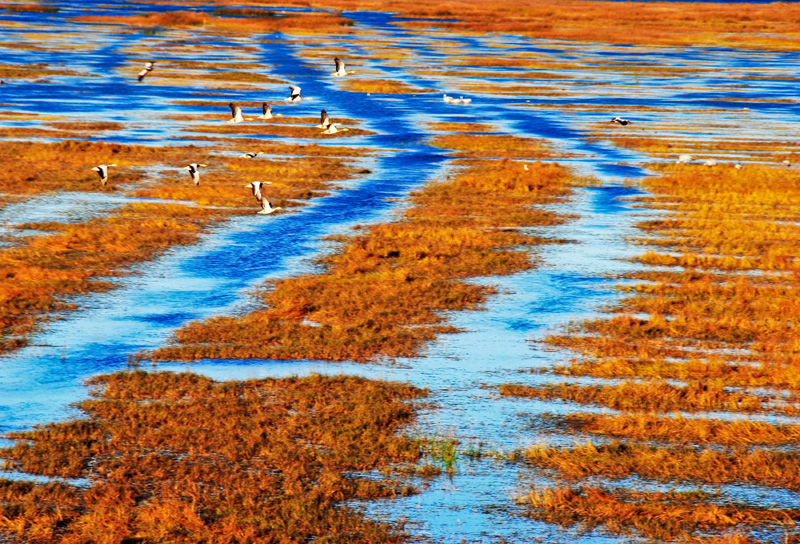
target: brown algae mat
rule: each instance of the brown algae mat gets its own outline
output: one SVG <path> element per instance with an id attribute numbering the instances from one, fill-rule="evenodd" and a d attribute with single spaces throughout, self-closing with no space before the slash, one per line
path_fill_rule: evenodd
<path id="1" fill-rule="evenodd" d="M 787 490 L 798 489 L 797 424 L 748 419 L 745 413 L 774 412 L 795 416 L 798 410 L 800 350 L 795 329 L 800 303 L 798 279 L 800 232 L 796 219 L 800 210 L 800 170 L 751 164 L 738 169 L 729 164 L 712 167 L 674 164 L 652 166 L 662 173 L 642 181 L 654 196 L 639 198 L 641 205 L 665 210 L 663 217 L 638 224 L 651 249 L 636 259 L 644 264 L 662 266 L 659 271 L 630 273 L 630 279 L 649 280 L 624 289 L 628 295 L 608 311 L 610 316 L 573 325 L 563 334 L 551 336 L 546 342 L 574 353 L 575 358 L 546 372 L 564 376 L 629 379 L 622 383 L 590 385 L 564 383 L 544 385 L 503 384 L 499 392 L 508 396 L 566 400 L 571 403 L 602 405 L 620 412 L 613 414 L 575 413 L 555 418 L 555 429 L 582 437 L 583 443 L 569 447 L 534 446 L 520 454 L 528 465 L 554 473 L 569 483 L 553 489 L 534 488 L 519 495 L 532 517 L 568 525 L 577 524 L 657 540 L 753 542 L 751 530 L 796 539 L 794 525 L 800 518 L 800 511 L 773 508 L 754 508 L 743 503 L 722 503 L 716 495 L 646 497 L 631 491 L 598 487 L 596 478 L 617 479 L 636 477 L 653 481 L 694 485 L 749 484 Z M 713 414 L 724 410 L 739 415 L 734 419 L 717 419 Z M 679 412 L 707 413 L 706 417 L 682 416 Z"/>
<path id="2" fill-rule="evenodd" d="M 570 171 L 557 164 L 531 162 L 527 171 L 519 162 L 505 161 L 468 161 L 451 181 L 432 183 L 410 197 L 411 206 L 398 221 L 362 229 L 350 238 L 343 238 L 342 250 L 320 261 L 327 269 L 322 273 L 275 281 L 260 295 L 263 308 L 240 317 L 220 317 L 182 327 L 175 333 L 174 344 L 145 355 L 154 360 L 192 360 L 210 358 L 314 359 L 367 361 L 380 357 L 417 356 L 422 346 L 438 332 L 454 332 L 442 316 L 441 311 L 477 308 L 494 289 L 490 287 L 465 283 L 462 279 L 520 272 L 534 265 L 534 258 L 522 248 L 554 241 L 521 232 L 520 227 L 560 224 L 565 218 L 531 206 L 558 201 L 569 193 Z"/>
<path id="3" fill-rule="evenodd" d="M 88 382 L 99 389 L 78 405 L 84 417 L 11 435 L 17 444 L 2 451 L 6 466 L 43 476 L 84 479 L 85 483 L 0 480 L 0 530 L 28 543 L 127 542 L 267 542 L 296 543 L 314 541 L 361 543 L 403 542 L 402 524 L 377 523 L 347 505 L 346 501 L 376 499 L 411 493 L 412 489 L 396 479 L 358 477 L 352 473 L 384 469 L 387 474 L 420 458 L 420 444 L 396 433 L 415 418 L 410 401 L 426 394 L 413 386 L 348 377 L 307 377 L 218 383 L 198 375 L 133 371 L 94 377 Z"/>

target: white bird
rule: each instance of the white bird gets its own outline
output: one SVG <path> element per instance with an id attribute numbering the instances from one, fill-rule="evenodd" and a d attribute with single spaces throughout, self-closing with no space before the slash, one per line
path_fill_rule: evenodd
<path id="1" fill-rule="evenodd" d="M 677 160 L 678 163 L 682 163 L 685 164 L 690 162 L 694 159 L 691 155 L 685 154 L 684 155 L 680 155 Z"/>
<path id="2" fill-rule="evenodd" d="M 232 118 L 228 122 L 236 123 L 241 122 L 245 120 L 242 115 L 242 111 L 240 107 L 234 103 L 230 101 L 229 106 L 232 112 Z"/>
<path id="3" fill-rule="evenodd" d="M 108 180 L 108 168 L 111 166 L 116 167 L 116 164 L 112 164 L 106 165 L 107 164 L 102 164 L 91 169 L 98 173 L 102 185 L 106 185 Z"/>
<path id="4" fill-rule="evenodd" d="M 322 134 L 334 134 L 340 132 L 348 131 L 350 129 L 346 128 L 338 128 L 338 125 L 332 123 L 328 128 L 322 131 Z"/>
<path id="5" fill-rule="evenodd" d="M 734 168 L 738 170 L 739 170 L 743 167 L 742 166 L 741 164 L 737 162 L 738 163 L 734 164 Z"/>
<path id="6" fill-rule="evenodd" d="M 782 163 L 784 166 L 788 168 L 791 167 L 791 162 L 787 159 L 788 160 L 783 160 Z"/>
<path id="7" fill-rule="evenodd" d="M 622 118 L 617 116 L 608 122 L 611 123 L 616 123 L 622 126 L 626 126 L 629 124 L 633 124 L 633 122 Z"/>
<path id="8" fill-rule="evenodd" d="M 301 95 L 301 88 L 298 86 L 290 85 L 290 96 L 284 99 L 286 101 L 295 102 L 300 101 L 304 99 Z"/>
<path id="9" fill-rule="evenodd" d="M 260 152 L 248 152 L 239 156 L 238 158 L 246 158 L 250 159 L 254 158 L 260 154 Z"/>
<path id="10" fill-rule="evenodd" d="M 153 70 L 155 60 L 150 62 L 147 62 L 143 69 L 139 72 L 138 77 L 138 81 L 141 82 L 148 73 Z"/>
<path id="11" fill-rule="evenodd" d="M 449 104 L 451 104 L 452 103 L 454 99 L 446 94 L 443 94 L 443 102 Z"/>
<path id="12" fill-rule="evenodd" d="M 466 105 L 471 103 L 472 99 L 470 98 L 463 98 L 463 96 L 461 96 L 460 99 L 461 103 Z"/>
<path id="13" fill-rule="evenodd" d="M 523 164 L 523 168 L 525 171 L 529 171 L 529 169 L 527 164 Z"/>
<path id="14" fill-rule="evenodd" d="M 711 158 L 705 161 L 704 165 L 708 167 L 712 167 L 717 165 L 717 161 L 715 159 Z"/>
<path id="15" fill-rule="evenodd" d="M 322 109 L 321 112 L 320 123 L 317 128 L 321 128 L 326 129 L 330 127 L 331 123 L 330 119 L 326 111 L 327 110 Z"/>
<path id="16" fill-rule="evenodd" d="M 202 167 L 206 167 L 206 164 L 191 163 L 182 169 L 186 170 L 189 173 L 193 182 L 198 187 L 200 183 L 199 168 Z"/>
<path id="17" fill-rule="evenodd" d="M 261 189 L 265 185 L 271 184 L 271 182 L 266 182 L 254 181 L 244 187 L 246 188 L 250 188 L 257 201 L 261 203 L 262 209 L 256 214 L 269 214 L 277 210 L 281 209 L 281 207 L 273 207 L 266 197 L 262 195 Z"/>
<path id="18" fill-rule="evenodd" d="M 265 102 L 262 105 L 262 115 L 258 117 L 261 119 L 270 119 L 274 117 L 283 116 L 279 113 L 273 114 L 271 105 L 270 105 Z"/>
<path id="19" fill-rule="evenodd" d="M 348 71 L 345 69 L 345 65 L 343 61 L 337 57 L 334 58 L 336 70 L 331 76 L 338 77 L 344 76 L 355 73 L 355 71 Z"/>

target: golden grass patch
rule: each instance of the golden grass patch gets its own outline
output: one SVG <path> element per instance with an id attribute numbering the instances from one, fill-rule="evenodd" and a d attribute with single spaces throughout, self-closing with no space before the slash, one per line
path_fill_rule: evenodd
<path id="1" fill-rule="evenodd" d="M 432 92 L 432 90 L 419 88 L 400 81 L 381 79 L 357 79 L 348 77 L 341 82 L 342 87 L 345 91 L 364 93 L 387 94 L 415 94 Z"/>
<path id="2" fill-rule="evenodd" d="M 546 400 L 561 399 L 582 404 L 592 404 L 620 410 L 664 412 L 683 411 L 691 412 L 710 411 L 763 412 L 770 409 L 766 402 L 775 398 L 730 391 L 719 385 L 697 382 L 682 386 L 675 386 L 662 381 L 644 382 L 643 383 L 629 381 L 616 385 L 585 386 L 565 383 L 540 386 L 528 386 L 517 384 L 503 384 L 498 387 L 502 395 Z M 783 409 L 789 413 L 798 412 L 793 406 L 787 406 Z"/>
<path id="3" fill-rule="evenodd" d="M 567 526 L 581 524 L 584 529 L 590 530 L 600 526 L 613 534 L 637 534 L 643 537 L 660 541 L 683 541 L 694 542 L 698 533 L 704 534 L 742 528 L 742 526 L 755 527 L 771 526 L 780 528 L 792 526 L 800 513 L 794 510 L 772 510 L 734 505 L 717 505 L 710 501 L 708 495 L 698 492 L 658 492 L 612 491 L 601 488 L 584 486 L 580 487 L 535 488 L 519 498 L 520 503 L 529 507 L 528 515 L 536 519 Z M 730 535 L 715 542 L 749 542 L 742 534 L 737 537 Z"/>
<path id="4" fill-rule="evenodd" d="M 800 488 L 800 455 L 794 452 L 779 452 L 760 449 L 734 448 L 724 450 L 708 447 L 699 451 L 689 447 L 659 447 L 628 443 L 613 442 L 609 444 L 597 445 L 591 443 L 567 448 L 536 446 L 525 449 L 523 456 L 528 463 L 557 471 L 560 477 L 570 480 L 577 480 L 593 476 L 602 476 L 617 479 L 633 476 L 669 483 L 698 482 L 713 484 L 747 483 L 796 490 Z"/>
<path id="5" fill-rule="evenodd" d="M 78 405 L 85 417 L 13 434 L 16 445 L 1 452 L 17 468 L 31 474 L 89 479 L 87 485 L 0 480 L 0 529 L 26 542 L 225 542 L 304 542 L 321 539 L 353 543 L 386 543 L 402 541 L 402 525 L 372 521 L 345 504 L 349 501 L 385 498 L 412 492 L 400 482 L 359 477 L 352 474 L 417 462 L 420 445 L 395 433 L 413 420 L 414 412 L 408 401 L 426 394 L 413 386 L 343 376 L 271 379 L 219 383 L 193 374 L 129 372 L 94 377 L 89 383 L 104 389 Z"/>
<path id="6" fill-rule="evenodd" d="M 200 12 L 179 10 L 128 16 L 86 15 L 76 17 L 70 20 L 87 23 L 104 24 L 110 23 L 141 27 L 188 28 L 201 28 L 219 32 L 248 33 L 270 33 L 279 32 L 321 34 L 353 32 L 350 28 L 353 24 L 351 20 L 331 12 L 295 13 L 283 14 L 273 17 L 239 17 L 215 16 Z"/>
<path id="7" fill-rule="evenodd" d="M 542 140 L 521 137 L 510 135 L 479 135 L 449 134 L 432 137 L 430 144 L 441 148 L 454 150 L 462 157 L 489 157 L 534 159 L 553 158 L 557 156 L 549 144 Z M 519 169 L 523 169 L 523 165 L 518 165 Z"/>
<path id="8" fill-rule="evenodd" d="M 426 124 L 430 130 L 454 133 L 478 133 L 495 132 L 498 130 L 493 125 L 482 123 L 454 122 L 436 122 Z"/>
<path id="9" fill-rule="evenodd" d="M 728 446 L 765 445 L 792 445 L 800 441 L 800 425 L 792 424 L 776 424 L 748 419 L 722 420 L 703 418 L 687 418 L 677 415 L 673 417 L 648 414 L 629 414 L 619 415 L 597 414 L 571 414 L 564 416 L 563 421 L 569 428 L 581 432 L 635 440 L 685 444 L 716 444 Z"/>

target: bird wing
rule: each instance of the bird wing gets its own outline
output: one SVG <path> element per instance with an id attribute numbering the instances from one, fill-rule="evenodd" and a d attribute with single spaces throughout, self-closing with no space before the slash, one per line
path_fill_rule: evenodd
<path id="1" fill-rule="evenodd" d="M 263 103 L 262 106 L 262 111 L 264 115 L 267 115 L 271 110 L 271 106 L 266 103 Z"/>
<path id="2" fill-rule="evenodd" d="M 343 61 L 337 57 L 333 60 L 335 60 L 336 72 L 341 72 L 345 70 L 345 66 Z"/>
<path id="3" fill-rule="evenodd" d="M 299 96 L 302 89 L 298 86 L 290 85 L 291 96 L 293 97 L 295 96 Z"/>
<path id="4" fill-rule="evenodd" d="M 262 200 L 261 187 L 261 183 L 259 182 L 253 182 L 252 186 L 254 195 L 257 200 L 260 201 Z"/>
<path id="5" fill-rule="evenodd" d="M 237 105 L 231 102 L 229 105 L 230 108 L 232 112 L 232 116 L 236 117 L 236 112 L 238 107 Z"/>
<path id="6" fill-rule="evenodd" d="M 324 108 L 321 112 L 321 125 L 326 127 L 330 125 L 330 120 L 328 115 Z"/>

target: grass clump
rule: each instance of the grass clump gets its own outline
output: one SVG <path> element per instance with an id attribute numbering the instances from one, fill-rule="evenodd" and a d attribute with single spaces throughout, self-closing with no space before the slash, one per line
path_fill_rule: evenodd
<path id="1" fill-rule="evenodd" d="M 456 150 L 461 157 L 480 157 L 517 158 L 525 159 L 538 158 L 536 159 L 552 158 L 556 155 L 547 143 L 541 140 L 526 138 L 510 135 L 480 135 L 451 134 L 438 136 L 432 139 L 431 144 L 437 147 Z M 519 169 L 523 169 L 523 165 L 518 165 Z"/>
<path id="2" fill-rule="evenodd" d="M 352 92 L 383 94 L 414 94 L 432 92 L 428 89 L 421 89 L 400 81 L 381 79 L 357 79 L 347 78 L 342 83 L 344 90 Z"/>
<path id="3" fill-rule="evenodd" d="M 397 482 L 362 479 L 349 474 L 384 468 L 391 464 L 413 464 L 421 457 L 418 445 L 396 433 L 415 417 L 409 401 L 425 394 L 412 386 L 343 376 L 271 379 L 219 383 L 193 374 L 136 372 L 92 377 L 90 383 L 103 389 L 78 405 L 85 419 L 49 425 L 14 435 L 17 444 L 2 454 L 27 473 L 89 478 L 89 486 L 0 480 L 0 529 L 25 542 L 287 542 L 305 542 L 322 539 L 360 543 L 402 542 L 402 526 L 372 521 L 345 505 L 346 501 L 375 499 L 409 493 L 410 489 Z"/>
<path id="4" fill-rule="evenodd" d="M 634 475 L 653 480 L 678 483 L 687 481 L 714 484 L 744 482 L 795 490 L 800 489 L 800 456 L 793 452 L 772 452 L 761 449 L 748 450 L 743 448 L 724 450 L 709 448 L 698 451 L 688 447 L 675 447 L 667 448 L 617 442 L 601 445 L 587 444 L 570 448 L 557 448 L 545 446 L 532 447 L 525 450 L 524 457 L 531 464 L 556 470 L 561 477 L 571 480 L 600 475 L 612 478 L 624 478 Z"/>
<path id="5" fill-rule="evenodd" d="M 742 525 L 783 527 L 792 526 L 799 513 L 793 510 L 771 510 L 735 505 L 719 505 L 711 503 L 709 495 L 699 492 L 658 492 L 612 491 L 600 487 L 559 487 L 551 489 L 535 488 L 520 498 L 519 502 L 529 507 L 528 515 L 536 519 L 565 526 L 581 524 L 584 529 L 590 530 L 600 526 L 611 533 L 624 535 L 637 534 L 643 537 L 660 541 L 693 541 L 697 533 L 717 532 L 738 528 Z"/>
<path id="6" fill-rule="evenodd" d="M 528 386 L 516 384 L 503 384 L 499 386 L 500 393 L 505 396 L 511 396 L 542 399 L 561 399 L 582 404 L 595 404 L 619 410 L 670 412 L 681 410 L 691 412 L 714 410 L 756 412 L 765 411 L 770 408 L 764 404 L 767 399 L 754 395 L 726 391 L 722 386 L 699 382 L 692 383 L 684 386 L 677 386 L 662 382 L 635 382 L 630 381 L 615 385 L 584 386 L 565 383 L 540 386 Z"/>
<path id="7" fill-rule="evenodd" d="M 730 446 L 768 445 L 779 446 L 796 444 L 800 439 L 800 425 L 788 424 L 774 424 L 766 422 L 741 419 L 727 421 L 705 418 L 661 417 L 650 414 L 627 414 L 614 416 L 603 414 L 569 414 L 562 419 L 569 428 L 582 432 L 609 436 L 622 439 L 688 444 L 716 444 Z"/>

